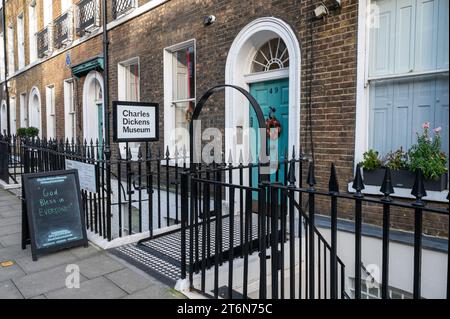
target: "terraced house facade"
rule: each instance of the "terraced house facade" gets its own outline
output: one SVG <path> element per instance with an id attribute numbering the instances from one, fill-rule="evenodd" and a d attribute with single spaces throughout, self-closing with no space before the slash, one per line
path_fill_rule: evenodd
<path id="1" fill-rule="evenodd" d="M 159 142 L 152 143 L 152 148 L 175 153 L 175 149 L 189 148 L 189 138 L 174 132 L 187 128 L 196 103 L 209 88 L 224 83 L 241 87 L 250 92 L 259 103 L 266 118 L 276 118 L 281 129 L 279 137 L 279 158 L 283 158 L 294 149 L 314 159 L 317 188 L 327 189 L 331 162 L 336 165 L 341 191 L 353 193 L 352 182 L 356 166 L 370 148 L 378 151 L 381 158 L 398 149 L 407 150 L 416 142 L 416 135 L 428 121 L 431 128 L 440 128 L 442 151 L 448 154 L 449 118 L 448 101 L 449 43 L 448 38 L 449 0 L 328 0 L 324 1 L 304 0 L 107 0 L 108 57 L 104 56 L 101 0 L 8 0 L 1 6 L 4 18 L 0 35 L 1 82 L 0 130 L 13 135 L 19 127 L 37 126 L 40 138 L 57 138 L 102 141 L 105 137 L 105 112 L 111 112 L 111 104 L 103 106 L 103 93 L 108 82 L 109 100 L 154 102 L 159 104 Z M 237 93 L 228 89 L 209 100 L 201 113 L 202 127 L 217 127 L 222 131 L 224 152 L 237 160 L 240 153 L 252 148 L 253 141 L 241 132 L 257 122 L 246 100 Z M 447 257 L 439 238 L 448 236 L 448 217 L 435 217 L 424 219 L 426 233 L 438 239 L 436 244 L 432 239 L 423 272 L 431 271 L 431 263 L 442 263 Z M 392 285 L 391 293 L 404 298 L 411 295 L 410 281 L 401 279 L 402 270 L 408 272 L 407 266 L 401 265 L 392 270 L 398 275 Z M 429 297 L 443 296 L 445 289 L 434 283 L 445 280 L 445 270 L 438 274 L 430 274 L 430 284 L 422 294 Z M 448 186 L 443 190 L 428 191 L 426 199 L 434 207 L 448 207 Z M 413 217 L 401 211 L 392 215 L 392 227 L 404 231 L 413 229 Z M 364 224 L 382 225 L 380 211 L 368 206 L 364 214 Z M 341 202 L 340 217 L 351 221 L 353 205 Z M 374 231 L 368 229 L 366 247 L 375 247 L 381 242 Z M 381 197 L 380 185 L 365 186 L 365 194 Z M 396 197 L 412 199 L 411 188 L 397 188 Z M 412 254 L 400 235 L 397 254 Z M 137 159 L 139 143 L 130 143 L 131 156 Z M 366 290 L 366 297 L 378 297 L 377 292 Z M 354 245 L 349 238 L 342 238 L 343 243 Z M 118 147 L 126 158 L 125 144 Z M 103 70 L 107 58 L 109 74 Z M 368 254 L 367 260 L 379 258 Z"/>

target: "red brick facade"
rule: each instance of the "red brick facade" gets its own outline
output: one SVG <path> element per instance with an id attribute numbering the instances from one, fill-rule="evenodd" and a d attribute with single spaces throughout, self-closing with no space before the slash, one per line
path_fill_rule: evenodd
<path id="1" fill-rule="evenodd" d="M 297 133 L 301 136 L 302 149 L 307 153 L 311 152 L 308 134 L 308 100 L 311 82 L 312 128 L 316 165 L 316 176 L 319 188 L 327 188 L 330 164 L 335 162 L 340 180 L 341 190 L 346 190 L 347 184 L 352 178 L 354 167 L 356 107 L 358 0 L 342 0 L 342 9 L 321 20 L 313 20 L 312 12 L 318 1 L 284 0 L 256 0 L 252 1 L 232 0 L 171 0 L 110 30 L 109 80 L 110 88 L 110 101 L 118 99 L 118 63 L 139 56 L 140 66 L 140 101 L 152 101 L 164 106 L 163 58 L 164 48 L 191 39 L 196 39 L 196 80 L 197 100 L 210 86 L 225 83 L 225 66 L 228 53 L 236 36 L 247 24 L 260 17 L 276 17 L 287 23 L 294 31 L 300 44 L 301 54 L 301 131 Z M 64 137 L 64 114 L 63 81 L 71 77 L 71 70 L 66 65 L 66 53 L 69 52 L 74 65 L 102 53 L 102 36 L 98 34 L 81 43 L 22 72 L 10 79 L 10 96 L 18 97 L 23 92 L 29 93 L 33 85 L 40 89 L 43 128 L 46 133 L 45 114 L 45 85 L 54 84 L 56 89 L 57 137 Z M 207 122 L 206 126 L 225 127 L 224 95 L 220 95 L 210 102 L 202 114 Z M 80 137 L 82 129 L 82 92 L 84 77 L 76 81 L 77 130 Z M 14 24 L 18 13 L 28 1 L 8 1 L 6 9 Z M 412 216 L 406 216 L 401 212 L 394 213 L 393 222 L 395 228 L 410 228 Z M 435 233 L 446 232 L 446 221 L 434 219 L 426 225 L 425 230 Z M 368 209 L 363 221 L 381 224 L 381 212 Z M 353 218 L 353 208 L 343 202 L 340 217 Z M 162 146 L 164 135 L 164 108 L 160 107 L 160 135 Z M 211 26 L 203 26 L 203 17 L 212 14 L 218 18 Z M 38 30 L 42 27 L 42 8 L 38 9 L 40 19 Z M 58 1 L 54 1 L 54 11 L 59 12 Z M 19 104 L 17 100 L 17 124 L 20 117 Z M 140 0 L 138 5 L 143 5 L 149 1 Z M 25 53 L 29 46 L 26 40 Z M 39 8 L 41 1 L 37 0 Z"/>

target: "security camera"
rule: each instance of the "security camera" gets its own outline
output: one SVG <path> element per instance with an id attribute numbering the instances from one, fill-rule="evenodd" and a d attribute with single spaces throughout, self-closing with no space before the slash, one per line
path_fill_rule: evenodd
<path id="1" fill-rule="evenodd" d="M 212 24 L 216 21 L 216 17 L 214 15 L 204 16 L 204 20 L 203 22 L 205 26 L 211 25 Z"/>

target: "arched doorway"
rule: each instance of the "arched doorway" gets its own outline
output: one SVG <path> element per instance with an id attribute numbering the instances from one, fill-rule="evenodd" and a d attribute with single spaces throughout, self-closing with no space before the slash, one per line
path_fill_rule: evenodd
<path id="1" fill-rule="evenodd" d="M 37 87 L 33 87 L 30 92 L 29 99 L 29 126 L 38 128 L 39 130 L 39 137 L 42 137 L 41 112 L 41 102 L 40 93 Z"/>
<path id="2" fill-rule="evenodd" d="M 7 131 L 7 110 L 6 101 L 4 100 L 1 101 L 0 110 L 0 134 L 5 135 L 6 135 Z"/>
<path id="3" fill-rule="evenodd" d="M 83 87 L 83 137 L 89 144 L 91 140 L 95 143 L 98 140 L 101 145 L 104 137 L 104 128 L 103 121 L 104 117 L 103 98 L 103 77 L 98 71 L 92 71 L 87 74 Z"/>
<path id="4" fill-rule="evenodd" d="M 244 88 L 252 93 L 261 106 L 265 119 L 275 117 L 281 124 L 281 132 L 278 138 L 278 158 L 284 156 L 285 150 L 291 150 L 293 145 L 297 150 L 300 142 L 300 81 L 301 61 L 300 46 L 295 33 L 287 23 L 280 19 L 272 17 L 258 18 L 243 28 L 235 39 L 231 47 L 227 58 L 225 80 L 227 84 L 236 85 Z M 226 149 L 231 149 L 235 160 L 239 157 L 241 149 L 244 155 L 254 148 L 255 142 L 249 134 L 241 138 L 237 137 L 239 131 L 253 126 L 252 115 L 250 111 L 242 111 L 242 105 L 248 105 L 242 97 L 228 89 L 225 96 L 225 126 L 228 130 L 225 143 Z M 256 158 L 253 153 L 252 158 Z M 271 158 L 273 154 L 271 150 Z"/>

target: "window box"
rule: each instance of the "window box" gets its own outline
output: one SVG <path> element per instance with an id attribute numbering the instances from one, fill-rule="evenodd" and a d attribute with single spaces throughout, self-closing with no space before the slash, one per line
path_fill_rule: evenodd
<path id="1" fill-rule="evenodd" d="M 407 170 L 391 170 L 391 175 L 393 187 L 402 188 L 406 188 L 411 189 L 414 185 L 415 177 L 415 173 Z M 364 184 L 366 185 L 381 186 L 384 178 L 385 170 L 384 168 L 379 168 L 381 169 L 369 170 L 363 169 L 364 179 Z M 447 174 L 442 174 L 439 180 L 424 180 L 424 186 L 427 191 L 437 191 L 439 192 L 447 189 L 447 181 L 448 179 Z"/>

